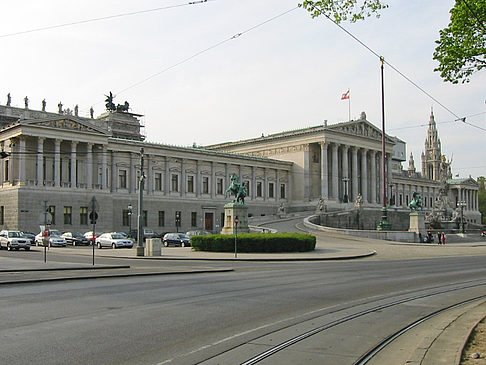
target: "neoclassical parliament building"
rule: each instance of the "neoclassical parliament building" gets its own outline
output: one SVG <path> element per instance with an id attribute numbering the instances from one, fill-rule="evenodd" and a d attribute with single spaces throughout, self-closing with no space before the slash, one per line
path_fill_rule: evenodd
<path id="1" fill-rule="evenodd" d="M 0 225 L 2 229 L 16 229 L 38 233 L 46 208 L 52 217 L 52 227 L 62 231 L 87 231 L 91 229 L 89 218 L 89 203 L 94 196 L 99 203 L 97 231 L 125 231 L 136 227 L 138 190 L 141 173 L 141 148 L 144 159 L 143 225 L 158 232 L 198 229 L 220 232 L 224 217 L 225 193 L 231 173 L 236 173 L 247 187 L 248 195 L 245 200 L 250 216 L 257 217 L 271 215 L 284 211 L 288 213 L 315 209 L 317 202 L 322 198 L 330 210 L 349 209 L 358 195 L 362 197 L 363 203 L 370 207 L 382 205 L 382 147 L 381 130 L 367 120 L 364 112 L 357 120 L 330 125 L 326 124 L 244 140 L 208 146 L 181 147 L 145 141 L 139 115 L 125 111 L 108 111 L 95 118 L 79 117 L 77 111 L 63 110 L 61 103 L 57 113 L 40 110 L 30 109 L 26 100 L 24 108 L 10 106 L 10 97 L 7 105 L 0 105 L 0 197 Z M 422 193 L 425 212 L 431 209 L 439 192 L 439 165 L 442 157 L 441 146 L 433 113 L 431 113 L 420 172 L 416 171 L 413 156 L 409 155 L 408 169 L 402 169 L 402 163 L 407 161 L 405 141 L 387 135 L 385 140 L 387 203 L 397 209 L 406 209 L 414 191 Z M 478 183 L 472 178 L 454 179 L 448 180 L 450 200 L 455 207 L 464 200 L 464 215 L 468 222 L 479 223 L 478 198 Z M 176 216 L 181 217 L 181 226 L 176 228 Z"/>

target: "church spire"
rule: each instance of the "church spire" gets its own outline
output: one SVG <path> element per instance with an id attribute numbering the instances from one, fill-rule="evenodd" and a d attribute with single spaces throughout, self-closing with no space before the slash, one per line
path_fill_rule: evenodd
<path id="1" fill-rule="evenodd" d="M 433 111 L 433 107 L 431 107 L 431 112 L 429 122 L 429 126 L 433 128 L 434 130 L 436 125 L 434 114 Z"/>

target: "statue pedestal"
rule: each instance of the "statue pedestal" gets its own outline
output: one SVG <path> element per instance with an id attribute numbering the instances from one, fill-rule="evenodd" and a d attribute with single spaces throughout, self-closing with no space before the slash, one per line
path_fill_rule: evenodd
<path id="1" fill-rule="evenodd" d="M 409 214 L 410 218 L 409 231 L 412 232 L 425 234 L 425 218 L 423 212 L 416 211 Z"/>
<path id="2" fill-rule="evenodd" d="M 239 203 L 229 203 L 224 206 L 225 212 L 224 226 L 220 234 L 234 234 L 235 225 L 234 222 L 235 217 L 238 217 L 237 233 L 249 233 L 250 231 L 248 224 L 248 209 L 247 205 Z"/>

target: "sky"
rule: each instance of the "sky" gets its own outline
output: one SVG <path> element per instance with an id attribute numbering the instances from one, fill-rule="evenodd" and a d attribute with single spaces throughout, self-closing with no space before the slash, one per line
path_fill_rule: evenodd
<path id="1" fill-rule="evenodd" d="M 326 119 L 330 125 L 349 120 L 349 105 L 351 119 L 357 119 L 364 110 L 368 120 L 381 129 L 380 61 L 377 57 L 329 20 L 321 17 L 314 19 L 293 0 L 213 0 L 192 4 L 186 0 L 95 1 L 25 0 L 3 6 L 0 27 L 0 105 L 6 105 L 7 93 L 11 94 L 13 106 L 24 107 L 24 97 L 28 96 L 30 109 L 41 109 L 42 99 L 47 101 L 47 111 L 57 112 L 58 102 L 71 109 L 79 104 L 79 115 L 88 117 L 91 105 L 97 116 L 104 111 L 105 95 L 113 91 L 116 104 L 128 101 L 132 112 L 142 114 L 147 141 L 180 146 L 207 145 L 250 138 L 323 124 Z M 413 153 L 416 169 L 421 170 L 420 156 L 423 151 L 431 108 L 434 113 L 444 154 L 451 160 L 453 174 L 462 177 L 486 176 L 486 71 L 474 74 L 470 83 L 454 85 L 443 81 L 434 69 L 438 64 L 432 58 L 439 31 L 448 25 L 454 0 L 394 0 L 378 19 L 372 18 L 354 24 L 344 23 L 343 27 L 425 91 L 428 95 L 412 84 L 389 66 L 385 64 L 385 113 L 386 133 L 407 142 L 407 160 L 402 165 L 408 169 L 408 156 Z M 350 89 L 350 105 L 340 96 Z M 467 116 L 466 121 L 480 128 L 455 120 Z"/>

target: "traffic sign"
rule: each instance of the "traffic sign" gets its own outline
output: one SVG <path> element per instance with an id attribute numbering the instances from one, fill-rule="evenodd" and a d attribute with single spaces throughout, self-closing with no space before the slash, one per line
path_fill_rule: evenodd
<path id="1" fill-rule="evenodd" d="M 97 222 L 98 217 L 98 213 L 96 212 L 90 212 L 89 215 L 90 220 L 92 224 Z"/>

